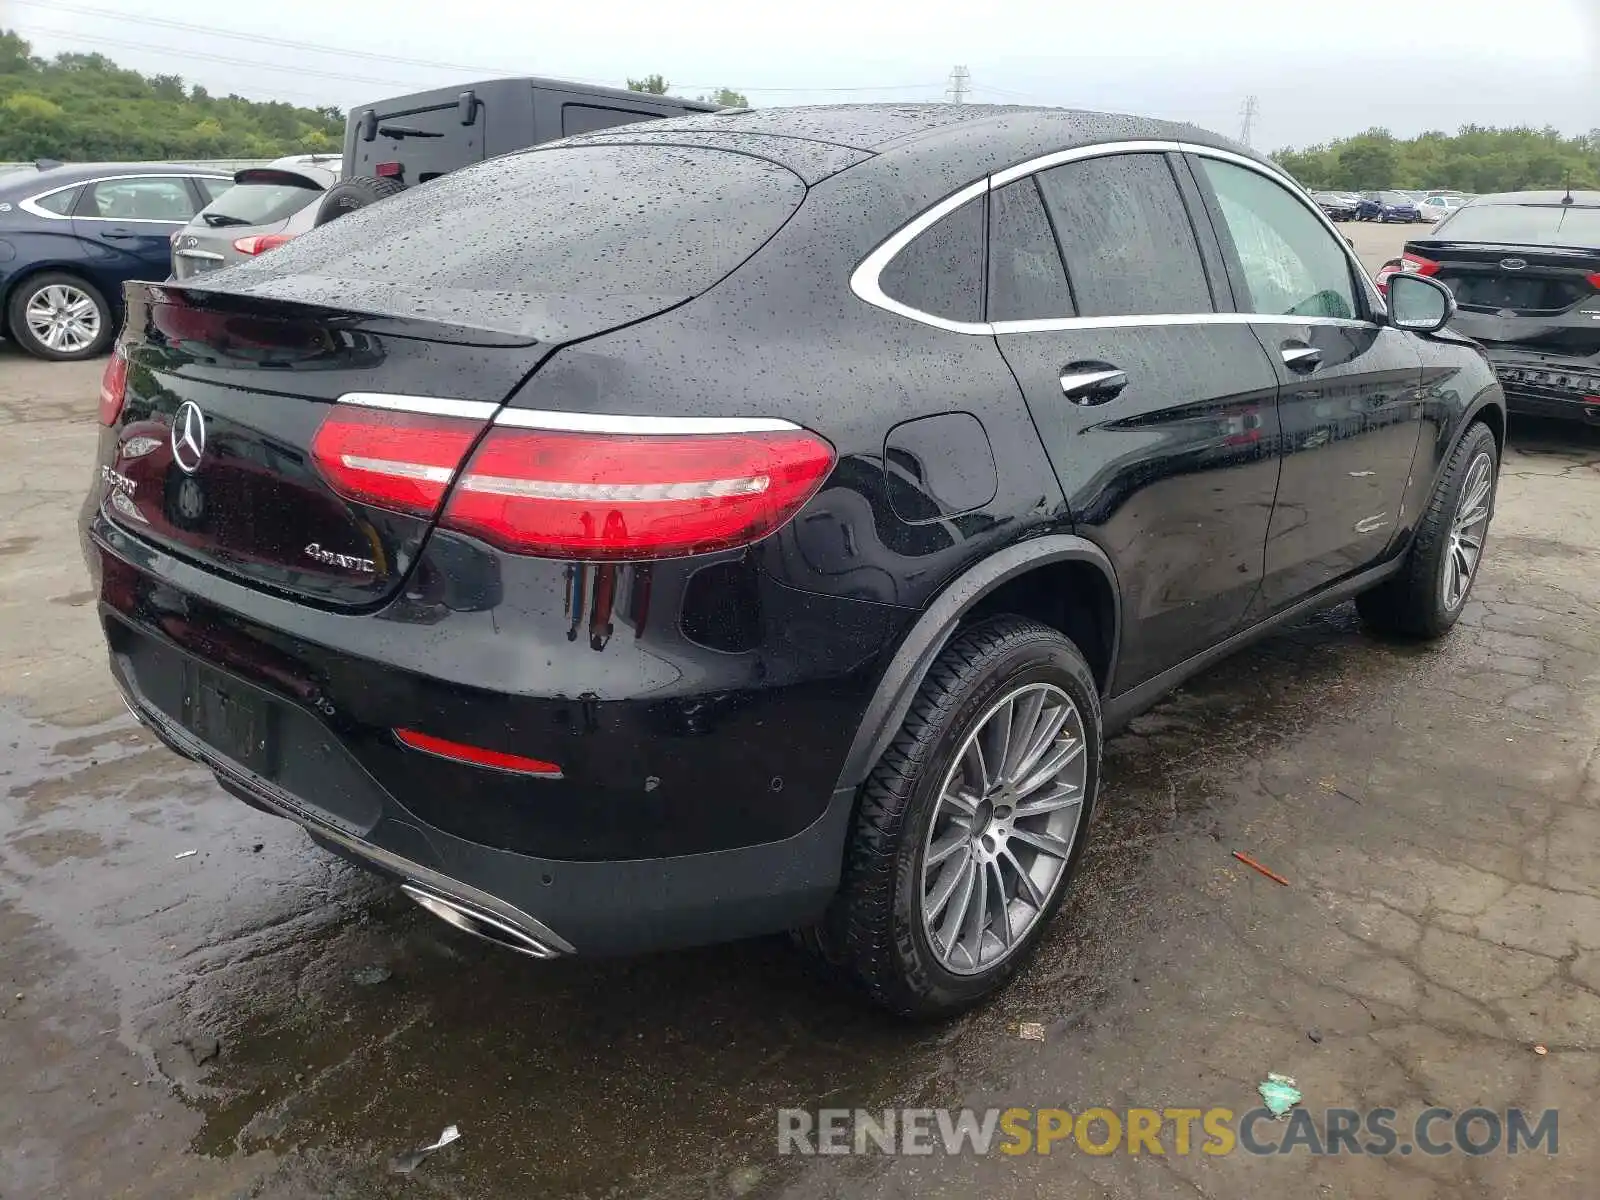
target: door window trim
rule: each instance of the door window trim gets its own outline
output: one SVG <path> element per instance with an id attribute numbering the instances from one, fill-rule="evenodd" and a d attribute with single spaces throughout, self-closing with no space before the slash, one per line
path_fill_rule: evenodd
<path id="1" fill-rule="evenodd" d="M 192 199 L 197 186 L 189 181 L 203 178 L 207 179 L 230 180 L 230 176 L 205 172 L 155 172 L 151 173 L 125 174 L 82 179 L 37 193 L 18 202 L 17 207 L 33 216 L 56 221 L 99 221 L 125 224 L 132 220 L 156 224 L 187 225 L 188 221 L 157 220 L 141 218 L 112 218 L 86 215 L 58 214 L 42 207 L 39 202 L 51 196 L 77 188 L 88 188 L 103 182 L 114 182 L 132 179 L 175 179 L 185 183 Z"/>
<path id="2" fill-rule="evenodd" d="M 1056 318 L 991 322 L 961 322 L 938 317 L 892 299 L 883 292 L 878 278 L 883 270 L 915 238 L 966 202 L 1020 179 L 1057 166 L 1094 158 L 1143 152 L 1211 158 L 1245 167 L 1284 187 L 1326 228 L 1347 257 L 1373 316 L 1386 315 L 1386 309 L 1361 262 L 1328 217 L 1288 176 L 1253 158 L 1215 147 L 1179 141 L 1143 139 L 1092 144 L 1045 154 L 999 170 L 954 191 L 901 226 L 863 259 L 850 276 L 850 290 L 860 299 L 873 306 L 935 328 L 961 334 L 987 336 L 1080 329 L 1215 324 L 1322 325 L 1370 328 L 1374 320 L 1321 317 L 1294 317 L 1234 312 L 1152 314 L 1131 316 Z"/>

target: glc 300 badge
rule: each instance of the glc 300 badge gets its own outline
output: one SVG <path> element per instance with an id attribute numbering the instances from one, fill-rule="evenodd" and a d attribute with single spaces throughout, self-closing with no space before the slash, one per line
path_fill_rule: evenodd
<path id="1" fill-rule="evenodd" d="M 317 543 L 312 543 L 305 547 L 305 554 L 310 558 L 321 563 L 367 574 L 375 574 L 375 562 L 371 559 L 337 553 L 325 549 Z"/>

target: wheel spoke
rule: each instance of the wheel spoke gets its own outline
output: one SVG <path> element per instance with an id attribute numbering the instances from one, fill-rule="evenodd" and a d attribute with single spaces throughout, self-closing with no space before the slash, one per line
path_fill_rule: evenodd
<path id="1" fill-rule="evenodd" d="M 1011 724 L 1009 751 L 1001 772 L 1002 784 L 1012 781 L 1026 768 L 1028 756 L 1031 752 L 1035 733 L 1045 705 L 1046 695 L 1043 691 L 1033 691 L 1011 705 L 1013 716 Z"/>
<path id="2" fill-rule="evenodd" d="M 1003 852 L 1004 859 L 1018 878 L 1019 891 L 1028 902 L 1038 911 L 1044 907 L 1045 899 L 1028 872 L 1024 870 L 1008 845 Z"/>
<path id="3" fill-rule="evenodd" d="M 971 903 L 977 871 L 975 862 L 969 858 L 962 864 L 949 901 L 944 910 L 944 919 L 939 932 L 939 940 L 942 944 L 944 961 L 949 962 L 956 946 L 960 932 L 964 926 Z"/>
<path id="4" fill-rule="evenodd" d="M 967 846 L 970 841 L 970 831 L 962 826 L 953 824 L 944 836 L 931 846 L 925 860 L 925 870 L 936 866 Z"/>
<path id="5" fill-rule="evenodd" d="M 972 861 L 969 855 L 956 862 L 947 864 L 939 874 L 932 891 L 925 898 L 925 914 L 930 921 L 936 919 L 949 903 L 952 896 L 972 869 Z"/>
<path id="6" fill-rule="evenodd" d="M 1070 855 L 1071 847 L 1070 843 L 1052 835 L 1014 826 L 1011 832 L 1012 840 L 1022 842 L 1052 857 L 1064 860 Z"/>
<path id="7" fill-rule="evenodd" d="M 1031 772 L 1041 758 L 1048 750 L 1070 718 L 1072 710 L 1066 705 L 1060 705 L 1039 725 L 1024 755 L 1019 761 L 1016 776 L 1020 777 Z"/>
<path id="8" fill-rule="evenodd" d="M 976 864 L 974 883 L 968 906 L 968 918 L 962 929 L 962 940 L 970 942 L 969 954 L 974 967 L 981 962 L 983 937 L 988 923 L 989 871 L 981 864 Z"/>
<path id="9" fill-rule="evenodd" d="M 1055 788 L 1019 803 L 1015 809 L 1015 814 L 1018 819 L 1040 815 L 1076 805 L 1082 802 L 1078 786 L 1070 783 L 1058 783 Z"/>
<path id="10" fill-rule="evenodd" d="M 976 782 L 981 793 L 987 794 L 991 787 L 991 779 L 982 749 L 980 736 L 972 737 L 964 756 L 963 765 L 972 767 L 976 773 Z"/>
<path id="11" fill-rule="evenodd" d="M 987 866 L 987 871 L 992 877 L 993 895 L 998 907 L 994 920 L 997 935 L 1003 948 L 1009 949 L 1013 943 L 1012 932 L 1010 923 L 1008 902 L 999 861 L 994 859 Z"/>
<path id="12" fill-rule="evenodd" d="M 1027 777 L 1016 785 L 1014 790 L 1019 799 L 1027 796 L 1052 780 L 1084 751 L 1084 742 L 1075 739 L 1065 745 L 1057 744 L 1030 773 Z"/>
<path id="13" fill-rule="evenodd" d="M 992 772 L 990 783 L 991 787 L 1001 786 L 1006 780 L 1006 765 L 1011 746 L 1015 699 L 1008 702 L 988 719 L 979 735 L 979 742 L 987 739 L 989 743 L 985 751 L 984 757 Z"/>

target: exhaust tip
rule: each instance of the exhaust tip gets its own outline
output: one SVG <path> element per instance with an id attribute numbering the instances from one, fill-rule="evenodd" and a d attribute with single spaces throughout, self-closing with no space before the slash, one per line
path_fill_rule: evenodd
<path id="1" fill-rule="evenodd" d="M 551 959 L 559 956 L 559 951 L 503 918 L 485 910 L 408 882 L 401 885 L 402 892 L 429 913 L 458 929 L 515 952 L 539 959 Z"/>

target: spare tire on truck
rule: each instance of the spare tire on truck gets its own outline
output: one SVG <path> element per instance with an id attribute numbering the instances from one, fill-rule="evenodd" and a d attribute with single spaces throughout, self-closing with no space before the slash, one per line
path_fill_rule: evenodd
<path id="1" fill-rule="evenodd" d="M 405 185 L 397 179 L 384 177 L 356 177 L 335 183 L 327 189 L 319 205 L 315 220 L 315 226 L 324 225 L 342 216 L 405 190 Z"/>

